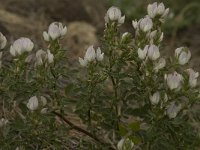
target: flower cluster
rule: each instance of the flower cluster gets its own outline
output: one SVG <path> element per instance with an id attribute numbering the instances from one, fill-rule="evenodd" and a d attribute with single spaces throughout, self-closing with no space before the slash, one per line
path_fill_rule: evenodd
<path id="1" fill-rule="evenodd" d="M 121 10 L 119 8 L 112 6 L 114 7 L 109 8 L 105 16 L 105 22 L 108 23 L 114 21 L 118 23 L 118 25 L 119 25 L 123 24 L 125 20 L 125 16 L 122 16 Z"/>
<path id="2" fill-rule="evenodd" d="M 38 109 L 39 105 L 40 103 L 42 107 L 46 106 L 47 102 L 47 100 L 44 96 L 40 96 L 38 100 L 38 97 L 36 96 L 31 97 L 28 101 L 27 106 L 27 107 L 29 110 L 34 111 Z M 47 108 L 45 108 L 44 107 L 41 111 L 43 114 L 46 109 Z"/>
<path id="3" fill-rule="evenodd" d="M 88 65 L 88 63 L 92 62 L 96 60 L 98 61 L 102 61 L 104 56 L 104 53 L 102 53 L 100 48 L 97 48 L 96 53 L 94 47 L 92 46 L 90 46 L 87 50 L 85 54 L 84 59 L 79 57 L 79 61 L 81 65 L 82 66 L 84 67 Z"/>
<path id="4" fill-rule="evenodd" d="M 11 46 L 10 49 L 10 54 L 15 57 L 18 56 L 19 56 L 24 53 L 27 52 L 31 52 L 34 46 L 33 42 L 29 39 L 24 37 L 22 37 L 15 41 L 14 42 Z"/>
<path id="5" fill-rule="evenodd" d="M 67 32 L 67 27 L 62 25 L 62 23 L 58 22 L 54 22 L 49 25 L 48 32 L 44 31 L 43 34 L 44 40 L 48 42 L 51 40 L 55 40 L 64 36 Z"/>
<path id="6" fill-rule="evenodd" d="M 164 22 L 164 21 L 166 18 L 169 12 L 169 8 L 165 8 L 164 4 L 162 3 L 158 4 L 156 1 L 155 3 L 151 4 L 148 5 L 147 10 L 148 14 L 152 19 L 158 16 L 160 21 L 163 22 Z"/>
<path id="7" fill-rule="evenodd" d="M 37 51 L 36 54 L 36 58 L 35 65 L 38 66 L 44 65 L 46 63 L 50 64 L 54 62 L 54 55 L 50 52 L 49 48 L 47 51 L 45 51 L 41 49 Z"/>

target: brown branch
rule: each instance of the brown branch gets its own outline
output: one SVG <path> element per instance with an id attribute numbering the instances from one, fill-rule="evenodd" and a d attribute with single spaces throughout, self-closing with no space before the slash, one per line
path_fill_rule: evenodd
<path id="1" fill-rule="evenodd" d="M 94 135 L 89 132 L 85 130 L 80 127 L 77 126 L 70 121 L 62 115 L 60 113 L 53 111 L 52 112 L 52 113 L 59 117 L 61 119 L 71 127 L 72 127 L 72 129 L 76 130 L 82 133 L 83 133 L 93 139 L 101 144 L 107 144 L 103 142 Z M 114 149 L 110 147 L 110 150 L 114 150 Z"/>

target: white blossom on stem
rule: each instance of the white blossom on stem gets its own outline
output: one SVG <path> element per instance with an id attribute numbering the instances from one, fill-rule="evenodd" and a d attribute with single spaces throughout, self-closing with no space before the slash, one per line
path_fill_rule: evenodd
<path id="1" fill-rule="evenodd" d="M 158 92 L 155 92 L 152 96 L 151 94 L 149 98 L 150 98 L 151 105 L 152 104 L 153 105 L 157 105 L 159 103 L 160 99 L 160 92 L 156 91 Z"/>
<path id="2" fill-rule="evenodd" d="M 104 56 L 104 53 L 102 53 L 100 48 L 97 48 L 96 53 L 94 47 L 92 46 L 94 45 L 90 46 L 87 50 L 85 54 L 84 59 L 79 57 L 79 61 L 80 65 L 84 67 L 87 66 L 88 63 L 96 60 L 98 61 L 102 61 Z"/>
<path id="3" fill-rule="evenodd" d="M 4 49 L 7 43 L 7 40 L 5 36 L 0 32 L 0 49 Z"/>
<path id="4" fill-rule="evenodd" d="M 152 18 L 155 18 L 156 16 L 160 16 L 160 21 L 163 22 L 167 16 L 169 12 L 169 8 L 165 8 L 164 4 L 162 3 L 158 4 L 157 2 L 152 3 L 154 4 L 149 4 L 147 8 L 148 15 Z"/>
<path id="5" fill-rule="evenodd" d="M 172 119 L 176 117 L 178 113 L 181 109 L 181 104 L 178 105 L 178 106 L 174 103 L 176 102 L 171 102 L 170 105 L 167 106 L 167 108 L 166 113 L 169 118 Z"/>
<path id="6" fill-rule="evenodd" d="M 188 73 L 189 77 L 189 86 L 193 88 L 196 87 L 197 83 L 197 80 L 199 76 L 199 72 L 195 72 L 194 70 L 190 68 L 191 69 L 187 69 L 186 72 Z"/>
<path id="7" fill-rule="evenodd" d="M 146 58 L 149 46 L 150 45 L 146 45 L 144 49 L 142 50 L 140 47 L 138 50 L 138 57 L 143 60 Z"/>
<path id="8" fill-rule="evenodd" d="M 132 27 L 133 25 L 134 29 L 137 29 L 138 25 L 138 21 L 137 20 L 133 20 L 132 23 Z"/>
<path id="9" fill-rule="evenodd" d="M 36 96 L 34 96 L 30 98 L 27 104 L 28 109 L 32 111 L 38 110 L 37 109 L 39 105 L 38 100 L 38 98 Z"/>
<path id="10" fill-rule="evenodd" d="M 15 57 L 20 55 L 24 53 L 25 52 L 31 52 L 34 46 L 33 42 L 29 39 L 27 38 L 21 37 L 23 38 L 17 39 L 19 40 L 13 41 L 15 42 L 11 45 L 10 50 L 11 55 Z"/>
<path id="11" fill-rule="evenodd" d="M 148 16 L 146 16 L 146 17 L 139 20 L 138 23 L 139 29 L 143 31 L 143 32 L 147 32 L 151 30 L 153 26 L 153 24 L 152 19 Z"/>
<path id="12" fill-rule="evenodd" d="M 96 53 L 96 58 L 98 61 L 102 61 L 104 57 L 104 53 L 102 53 L 100 48 L 97 48 Z"/>
<path id="13" fill-rule="evenodd" d="M 109 8 L 105 16 L 105 22 L 108 23 L 111 21 L 117 21 L 119 25 L 123 24 L 125 20 L 125 16 L 122 16 L 121 10 L 118 8 L 114 6 L 113 6 Z"/>
<path id="14" fill-rule="evenodd" d="M 44 40 L 46 41 L 50 41 L 50 39 L 53 40 L 63 37 L 67 32 L 67 27 L 62 25 L 62 23 L 58 22 L 54 22 L 50 24 L 48 30 L 48 32 L 44 31 L 43 34 Z"/>
<path id="15" fill-rule="evenodd" d="M 155 63 L 154 69 L 156 72 L 161 69 L 165 67 L 166 63 L 166 60 L 164 58 L 160 58 L 158 61 L 158 62 Z"/>
<path id="16" fill-rule="evenodd" d="M 150 45 L 148 51 L 148 58 L 152 60 L 157 60 L 160 56 L 159 48 L 155 45 Z"/>
<path id="17" fill-rule="evenodd" d="M 53 63 L 54 61 L 54 56 L 50 51 L 48 48 L 47 53 L 47 59 L 49 64 Z"/>
<path id="18" fill-rule="evenodd" d="M 177 48 L 175 51 L 175 56 L 177 59 L 180 65 L 186 65 L 184 64 L 188 63 L 189 59 L 190 61 L 191 56 L 191 52 L 185 47 L 179 47 L 181 48 Z"/>
<path id="19" fill-rule="evenodd" d="M 117 146 L 117 150 L 132 150 L 134 146 L 134 143 L 128 138 L 123 138 L 118 142 Z"/>
<path id="20" fill-rule="evenodd" d="M 169 88 L 171 89 L 169 90 L 178 89 L 176 90 L 180 89 L 183 81 L 183 77 L 180 73 L 179 75 L 175 70 L 175 72 L 171 74 L 165 75 L 165 79 Z"/>

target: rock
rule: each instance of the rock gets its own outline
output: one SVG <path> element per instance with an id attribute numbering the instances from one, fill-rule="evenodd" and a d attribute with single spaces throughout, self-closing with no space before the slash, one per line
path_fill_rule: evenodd
<path id="1" fill-rule="evenodd" d="M 87 48 L 91 45 L 97 45 L 98 41 L 96 34 L 96 28 L 89 24 L 85 22 L 73 22 L 69 24 L 68 25 L 68 32 L 65 39 L 64 39 L 63 43 L 66 43 L 66 45 L 69 49 L 70 53 L 71 51 L 73 55 L 76 55 L 76 57 L 81 56 L 81 58 L 84 54 Z"/>

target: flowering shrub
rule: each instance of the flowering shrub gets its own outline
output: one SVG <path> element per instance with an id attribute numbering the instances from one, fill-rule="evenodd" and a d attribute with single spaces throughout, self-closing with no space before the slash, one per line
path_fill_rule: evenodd
<path id="1" fill-rule="evenodd" d="M 132 23 L 135 33 L 134 37 L 131 33 L 120 33 L 119 28 L 125 22 L 125 17 L 117 7 L 111 7 L 107 12 L 105 18 L 105 29 L 101 47 L 97 48 L 93 46 L 89 46 L 83 58 L 79 57 L 80 68 L 74 69 L 67 60 L 66 50 L 62 48 L 60 41 L 67 32 L 67 28 L 57 21 L 50 25 L 48 31 L 43 32 L 43 36 L 48 45 L 47 49 L 34 51 L 34 44 L 30 39 L 23 37 L 15 41 L 10 47 L 10 51 L 5 50 L 7 41 L 4 35 L 0 33 L 0 46 L 1 50 L 0 57 L 0 79 L 1 83 L 0 88 L 1 107 L 0 132 L 0 145 L 2 150 L 9 149 L 23 150 L 28 149 L 114 149 L 122 150 L 143 149 L 153 149 L 157 150 L 162 149 L 197 149 L 200 144 L 198 129 L 194 124 L 200 121 L 197 110 L 192 107 L 200 101 L 199 90 L 197 83 L 199 73 L 194 71 L 192 68 L 186 69 L 191 56 L 189 49 L 185 47 L 180 47 L 175 50 L 175 55 L 169 58 L 163 57 L 160 52 L 162 42 L 164 35 L 161 29 L 161 25 L 165 22 L 169 9 L 162 4 L 153 3 L 149 5 L 147 9 L 148 15 L 139 20 L 134 20 Z M 74 113 L 82 119 L 81 124 L 69 119 Z M 13 57 L 5 57 L 9 54 Z"/>

